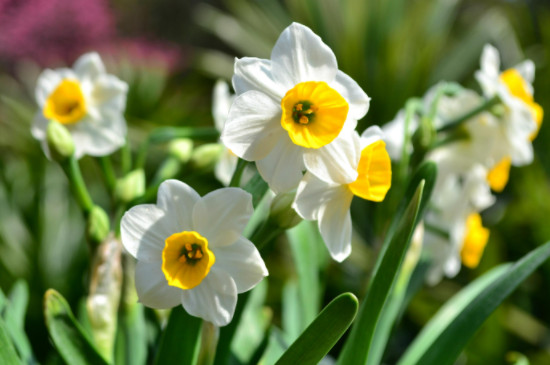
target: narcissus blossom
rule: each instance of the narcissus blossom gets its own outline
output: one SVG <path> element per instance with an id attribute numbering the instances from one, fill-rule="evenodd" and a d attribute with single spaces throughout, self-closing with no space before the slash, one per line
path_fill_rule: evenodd
<path id="1" fill-rule="evenodd" d="M 89 53 L 80 57 L 75 63 L 72 69 L 64 68 L 54 70 L 46 69 L 39 77 L 35 93 L 37 102 L 40 108 L 35 117 L 31 130 L 34 137 L 39 140 L 46 155 L 50 155 L 46 139 L 46 131 L 50 121 L 55 121 L 64 125 L 70 132 L 75 143 L 75 157 L 80 159 L 83 155 L 102 156 L 113 152 L 124 144 L 127 128 L 124 114 L 128 85 L 116 77 L 106 73 L 105 67 L 97 53 Z"/>
<path id="2" fill-rule="evenodd" d="M 484 95 L 489 98 L 498 96 L 503 105 L 501 122 L 504 129 L 505 142 L 510 145 L 509 157 L 513 165 L 519 166 L 531 163 L 533 159 L 533 148 L 531 142 L 534 138 L 542 122 L 543 112 L 542 107 L 534 102 L 533 95 L 534 65 L 532 61 L 528 60 L 512 68 L 500 73 L 500 59 L 498 51 L 490 45 L 486 45 L 481 56 L 481 69 L 475 75 L 482 88 Z"/>
<path id="3" fill-rule="evenodd" d="M 249 161 L 255 161 L 261 175 L 276 193 L 296 189 L 306 169 L 322 180 L 329 182 L 349 183 L 357 179 L 357 171 L 341 157 L 350 153 L 351 137 L 358 120 L 366 114 L 370 100 L 356 82 L 339 70 L 335 56 L 328 46 L 308 28 L 300 24 L 294 23 L 283 31 L 272 51 L 270 60 L 254 58 L 244 58 L 236 60 L 233 84 L 237 97 L 231 108 L 221 139 L 226 146 L 238 156 Z"/>
<path id="4" fill-rule="evenodd" d="M 349 164 L 353 166 L 358 176 L 356 180 L 347 184 L 323 181 L 308 171 L 298 187 L 293 207 L 302 218 L 310 220 L 317 220 L 321 235 L 332 257 L 340 262 L 347 258 L 351 252 L 351 243 L 352 229 L 350 211 L 351 202 L 354 195 L 364 199 L 379 202 L 383 200 L 391 185 L 391 162 L 382 140 L 382 131 L 377 127 L 371 127 L 365 131 L 361 137 L 355 132 L 352 137 L 352 147 L 357 153 L 346 156 Z"/>
<path id="5" fill-rule="evenodd" d="M 159 188 L 157 204 L 138 205 L 126 212 L 121 223 L 121 237 L 125 249 L 137 259 L 135 283 L 139 300 L 146 306 L 159 309 L 171 308 L 180 304 L 190 314 L 221 326 L 228 324 L 233 316 L 237 300 L 237 294 L 250 290 L 268 274 L 266 267 L 258 251 L 252 243 L 241 235 L 253 211 L 251 194 L 237 188 L 227 188 L 216 190 L 202 197 L 186 184 L 175 180 L 166 180 Z"/>

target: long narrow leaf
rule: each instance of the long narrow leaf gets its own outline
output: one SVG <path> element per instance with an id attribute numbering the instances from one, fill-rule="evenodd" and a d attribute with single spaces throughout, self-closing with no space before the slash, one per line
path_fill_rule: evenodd
<path id="1" fill-rule="evenodd" d="M 433 335 L 422 335 L 419 341 L 432 341 L 427 345 L 415 341 L 412 348 L 407 351 L 406 357 L 399 362 L 403 365 L 419 364 L 426 365 L 435 364 L 440 365 L 453 364 L 459 354 L 486 319 L 532 272 L 550 257 L 550 241 L 529 253 L 504 272 L 500 274 L 498 278 L 471 300 L 463 310 L 449 323 L 442 329 L 437 329 L 437 325 L 433 325 L 428 330 L 440 332 L 432 339 Z M 424 347 L 424 351 L 418 350 L 417 346 Z M 446 307 L 441 310 L 448 310 Z"/>
<path id="2" fill-rule="evenodd" d="M 172 309 L 166 328 L 163 333 L 154 364 L 187 364 L 192 365 L 196 363 L 198 358 L 202 320 L 199 318 L 189 315 L 180 305 Z"/>
<path id="3" fill-rule="evenodd" d="M 0 363 L 5 364 L 22 364 L 18 357 L 14 347 L 10 339 L 6 330 L 5 325 L 2 319 L 0 317 Z"/>
<path id="4" fill-rule="evenodd" d="M 422 180 L 404 212 L 396 229 L 389 242 L 383 250 L 373 273 L 372 279 L 368 289 L 366 297 L 360 307 L 358 318 L 353 327 L 350 335 L 338 360 L 339 364 L 351 365 L 358 364 L 362 365 L 366 363 L 377 323 L 399 273 L 399 269 L 409 245 L 410 240 L 416 224 L 421 201 L 424 184 L 424 180 Z"/>
<path id="5" fill-rule="evenodd" d="M 44 300 L 46 324 L 51 338 L 55 346 L 63 358 L 67 363 L 76 365 L 83 364 L 108 364 L 101 356 L 94 346 L 92 341 L 84 331 L 76 320 L 68 304 L 61 294 L 51 288 L 46 292 Z"/>
<path id="6" fill-rule="evenodd" d="M 276 363 L 277 365 L 292 364 L 317 364 L 326 355 L 348 328 L 355 317 L 358 306 L 358 302 L 355 296 L 350 293 L 344 293 L 339 296 L 329 303 L 311 324 L 289 348 Z"/>

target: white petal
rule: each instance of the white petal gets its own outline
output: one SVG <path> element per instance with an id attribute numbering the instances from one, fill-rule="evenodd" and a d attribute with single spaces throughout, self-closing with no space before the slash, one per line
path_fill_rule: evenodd
<path id="1" fill-rule="evenodd" d="M 234 89 L 237 95 L 239 95 L 252 90 L 260 91 L 269 96 L 276 102 L 280 102 L 289 88 L 279 83 L 274 77 L 271 70 L 271 61 L 263 59 L 246 57 L 240 59 L 236 59 L 234 67 L 234 75 L 232 79 Z"/>
<path id="2" fill-rule="evenodd" d="M 35 92 L 35 96 L 38 104 L 41 109 L 50 95 L 56 88 L 63 79 L 71 79 L 76 80 L 77 78 L 75 73 L 71 69 L 65 68 L 53 70 L 49 69 L 44 70 L 40 75 L 37 81 L 37 84 Z"/>
<path id="3" fill-rule="evenodd" d="M 256 162 L 258 171 L 264 180 L 268 183 L 270 188 L 276 193 L 284 192 L 292 190 L 296 188 L 303 175 L 302 173 L 305 168 L 303 157 L 303 148 L 294 144 L 287 135 L 280 139 L 267 157 Z"/>
<path id="4" fill-rule="evenodd" d="M 106 73 L 105 68 L 101 60 L 100 56 L 96 53 L 92 52 L 83 55 L 77 59 L 73 67 L 75 72 L 80 80 L 88 79 L 92 80 L 96 78 L 100 75 Z"/>
<path id="5" fill-rule="evenodd" d="M 364 117 L 368 110 L 370 105 L 370 99 L 358 84 L 350 76 L 339 70 L 334 81 L 330 86 L 340 93 L 349 103 L 349 108 L 348 117 L 354 119 L 358 120 Z"/>
<path id="6" fill-rule="evenodd" d="M 532 60 L 525 60 L 519 64 L 514 67 L 520 74 L 525 81 L 529 84 L 531 84 L 534 82 L 535 72 L 535 66 Z"/>
<path id="7" fill-rule="evenodd" d="M 336 58 L 332 51 L 312 30 L 305 26 L 297 23 L 293 23 L 283 31 L 276 43 L 271 53 L 272 67 L 272 74 L 274 78 L 284 85 L 287 90 L 290 89 L 300 82 L 311 81 L 324 81 L 330 84 L 335 79 L 338 69 Z"/>
<path id="8" fill-rule="evenodd" d="M 157 206 L 165 212 L 170 221 L 172 233 L 180 232 L 184 231 L 195 230 L 193 223 L 193 212 L 194 206 L 201 200 L 200 196 L 193 188 L 181 181 L 171 179 L 163 182 L 158 189 L 157 200 Z"/>
<path id="9" fill-rule="evenodd" d="M 253 212 L 252 201 L 252 195 L 239 188 L 224 188 L 213 191 L 206 195 L 195 204 L 192 215 L 194 229 L 209 240 L 209 246 L 213 248 L 232 244 L 240 237 Z"/>
<path id="10" fill-rule="evenodd" d="M 125 119 L 121 113 L 112 112 L 108 110 L 99 110 L 97 119 L 93 118 L 89 115 L 70 128 L 75 144 L 75 155 L 78 159 L 84 155 L 100 156 L 109 155 L 125 144 L 125 140 L 127 129 Z"/>
<path id="11" fill-rule="evenodd" d="M 182 304 L 184 308 L 190 315 L 198 317 L 210 322 L 217 326 L 225 326 L 230 322 L 233 316 L 237 300 L 237 290 L 235 282 L 230 275 L 220 270 L 214 270 L 213 267 L 206 278 L 195 288 L 188 290 L 183 290 L 181 296 Z"/>
<path id="12" fill-rule="evenodd" d="M 355 181 L 358 177 L 357 168 L 361 152 L 359 135 L 353 130 L 343 130 L 337 138 L 329 144 L 317 149 L 306 149 L 304 153 L 304 160 L 307 170 L 311 172 L 324 181 L 345 184 Z"/>
<path id="13" fill-rule="evenodd" d="M 139 301 L 146 306 L 157 309 L 166 309 L 176 307 L 181 301 L 181 289 L 168 285 L 167 281 L 161 268 L 162 261 L 148 262 L 138 261 L 136 265 L 135 280 L 136 290 L 138 295 Z"/>
<path id="14" fill-rule="evenodd" d="M 486 44 L 483 49 L 481 57 L 481 71 L 487 75 L 492 78 L 498 78 L 500 71 L 500 58 L 498 50 L 490 44 Z"/>
<path id="15" fill-rule="evenodd" d="M 177 232 L 170 228 L 170 225 L 164 212 L 156 206 L 151 204 L 135 206 L 125 213 L 121 221 L 121 237 L 124 248 L 134 257 L 141 261 L 146 261 L 148 262 L 161 260 L 166 238 Z"/>
<path id="16" fill-rule="evenodd" d="M 224 149 L 215 167 L 214 172 L 216 177 L 224 186 L 228 186 L 236 167 L 238 159 L 234 154 L 230 153 L 228 149 L 224 147 Z"/>
<path id="17" fill-rule="evenodd" d="M 345 185 L 337 189 L 332 189 L 330 195 L 326 196 L 319 213 L 318 224 L 321 235 L 333 259 L 341 263 L 351 252 L 351 239 L 352 229 L 350 212 L 349 211 L 353 195 Z"/>
<path id="18" fill-rule="evenodd" d="M 105 74 L 101 74 L 95 81 L 93 85 L 93 89 L 91 93 L 91 97 L 94 105 L 99 106 L 102 108 L 108 108 L 115 112 L 123 113 L 126 106 L 126 98 L 128 90 L 128 84 L 125 82 L 112 75 Z"/>
<path id="19" fill-rule="evenodd" d="M 332 199 L 334 189 L 338 189 L 342 186 L 338 184 L 329 183 L 319 179 L 309 172 L 306 172 L 298 187 L 293 207 L 302 218 L 309 220 L 318 220 L 321 207 L 326 204 L 328 200 Z"/>
<path id="20" fill-rule="evenodd" d="M 368 128 L 361 134 L 361 150 L 373 143 L 384 139 L 385 135 L 381 128 L 378 126 L 372 126 Z"/>
<path id="21" fill-rule="evenodd" d="M 281 117 L 281 107 L 277 104 L 268 96 L 258 91 L 249 91 L 237 97 L 232 106 L 221 137 L 223 143 L 238 156 L 249 161 L 255 161 L 265 157 L 285 132 L 280 123 Z"/>
<path id="22" fill-rule="evenodd" d="M 231 105 L 234 98 L 230 95 L 229 87 L 227 83 L 222 80 L 218 80 L 214 86 L 213 95 L 212 112 L 216 129 L 220 132 L 222 131 L 226 120 L 228 116 Z"/>
<path id="23" fill-rule="evenodd" d="M 266 266 L 260 254 L 252 242 L 243 237 L 239 237 L 235 243 L 227 246 L 213 248 L 213 252 L 216 258 L 214 266 L 215 270 L 220 269 L 227 273 L 234 279 L 238 293 L 246 292 L 251 289 L 263 279 L 268 273 Z"/>
<path id="24" fill-rule="evenodd" d="M 35 114 L 31 128 L 31 133 L 35 139 L 39 141 L 43 151 L 47 158 L 51 160 L 51 157 L 48 144 L 47 145 L 46 133 L 49 122 L 43 115 L 44 114 L 40 111 Z"/>

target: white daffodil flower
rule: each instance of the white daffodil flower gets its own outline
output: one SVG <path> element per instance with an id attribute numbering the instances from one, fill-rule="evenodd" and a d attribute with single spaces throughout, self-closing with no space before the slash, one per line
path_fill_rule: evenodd
<path id="1" fill-rule="evenodd" d="M 227 83 L 221 80 L 218 80 L 215 85 L 213 92 L 213 108 L 212 112 L 216 129 L 221 133 L 222 132 L 232 103 L 235 97 L 230 94 L 229 87 Z M 226 186 L 228 186 L 237 165 L 238 157 L 225 146 L 216 165 L 214 171 L 216 177 L 220 182 Z"/>
<path id="2" fill-rule="evenodd" d="M 351 201 L 354 195 L 365 199 L 379 202 L 383 200 L 391 185 L 391 162 L 382 140 L 383 134 L 379 127 L 373 126 L 366 130 L 361 137 L 355 132 L 352 136 L 351 147 L 357 151 L 342 157 L 348 159 L 343 161 L 353 166 L 358 176 L 356 180 L 347 184 L 323 181 L 310 172 L 306 172 L 298 187 L 293 207 L 302 218 L 309 220 L 317 220 L 321 235 L 333 259 L 340 262 L 347 258 L 351 252 L 351 244 L 352 228 L 350 210 Z"/>
<path id="3" fill-rule="evenodd" d="M 357 171 L 341 157 L 355 153 L 351 140 L 357 121 L 365 115 L 369 107 L 370 99 L 354 80 L 339 70 L 335 55 L 325 43 L 308 28 L 300 24 L 293 23 L 283 31 L 272 51 L 270 60 L 254 58 L 236 59 L 233 86 L 238 96 L 232 106 L 221 138 L 224 144 L 238 156 L 249 161 L 255 161 L 260 173 L 274 192 L 284 192 L 296 188 L 306 169 L 322 180 L 345 184 L 357 180 Z"/>
<path id="4" fill-rule="evenodd" d="M 80 57 L 75 63 L 72 69 L 64 68 L 54 70 L 48 69 L 44 70 L 38 79 L 35 94 L 40 110 L 35 116 L 31 131 L 34 137 L 39 140 L 46 155 L 50 158 L 50 153 L 46 139 L 46 131 L 50 121 L 55 121 L 64 125 L 70 132 L 75 143 L 75 157 L 80 159 L 83 155 L 102 156 L 113 152 L 124 144 L 127 130 L 126 122 L 123 115 L 125 108 L 128 85 L 113 75 L 107 74 L 104 65 L 97 53 L 89 53 Z"/>
<path id="5" fill-rule="evenodd" d="M 241 235 L 253 211 L 251 194 L 237 188 L 225 188 L 214 191 L 201 198 L 192 188 L 180 181 L 167 180 L 159 187 L 157 204 L 138 205 L 126 212 L 121 223 L 121 237 L 125 249 L 137 259 L 135 283 L 139 300 L 146 306 L 159 309 L 171 308 L 179 304 L 191 315 L 200 317 L 218 326 L 228 325 L 233 316 L 238 294 L 250 290 L 268 274 L 266 267 L 258 251 L 252 243 Z"/>
<path id="6" fill-rule="evenodd" d="M 469 267 L 475 267 L 480 259 L 489 236 L 489 231 L 481 225 L 480 212 L 493 204 L 495 200 L 486 181 L 487 170 L 481 164 L 472 167 L 468 173 L 462 175 L 450 173 L 446 174 L 438 174 L 436 185 L 433 192 L 429 211 L 425 218 L 425 227 L 424 246 L 432 258 L 433 263 L 427 275 L 427 282 L 433 285 L 440 281 L 443 276 L 454 277 L 459 271 L 462 263 Z"/>
<path id="7" fill-rule="evenodd" d="M 475 76 L 487 98 L 498 96 L 503 104 L 503 114 L 501 122 L 505 131 L 504 136 L 510 148 L 509 156 L 513 165 L 519 166 L 531 163 L 533 159 L 533 148 L 531 142 L 534 138 L 542 121 L 543 111 L 540 105 L 534 102 L 533 95 L 534 64 L 529 59 L 513 68 L 500 73 L 500 59 L 498 51 L 492 45 L 486 45 L 481 56 L 481 69 L 476 72 Z"/>

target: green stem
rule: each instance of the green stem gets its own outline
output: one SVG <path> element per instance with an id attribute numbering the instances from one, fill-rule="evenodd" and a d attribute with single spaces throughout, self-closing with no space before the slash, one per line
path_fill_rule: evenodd
<path id="1" fill-rule="evenodd" d="M 121 151 L 121 166 L 123 174 L 124 175 L 126 175 L 131 169 L 132 161 L 132 157 L 130 145 L 128 140 L 126 140 L 126 142 L 122 148 Z"/>
<path id="2" fill-rule="evenodd" d="M 399 166 L 400 177 L 404 180 L 407 175 L 410 159 L 410 154 L 408 148 L 411 141 L 411 135 L 409 130 L 409 126 L 414 115 L 418 111 L 422 109 L 422 104 L 420 99 L 415 98 L 407 101 L 405 108 L 405 112 L 404 141 L 402 150 L 402 154 Z"/>
<path id="3" fill-rule="evenodd" d="M 247 165 L 248 161 L 239 158 L 234 172 L 230 181 L 229 187 L 239 187 L 240 185 L 241 178 L 245 167 Z"/>
<path id="4" fill-rule="evenodd" d="M 114 190 L 116 185 L 116 177 L 112 162 L 109 156 L 100 156 L 99 159 L 100 164 L 105 180 L 108 189 L 111 194 Z"/>
<path id="5" fill-rule="evenodd" d="M 431 232 L 443 238 L 448 239 L 450 238 L 450 236 L 448 232 L 441 228 L 431 224 L 424 222 L 424 226 L 426 230 Z"/>
<path id="6" fill-rule="evenodd" d="M 280 227 L 269 219 L 268 219 L 261 224 L 251 236 L 250 241 L 254 243 L 258 250 L 260 251 L 270 242 L 279 235 L 286 230 Z"/>
<path id="7" fill-rule="evenodd" d="M 90 195 L 86 187 L 79 167 L 78 162 L 74 156 L 71 157 L 60 163 L 63 170 L 67 176 L 71 185 L 74 194 L 79 204 L 84 211 L 87 216 L 90 212 L 94 204 Z"/>
<path id="8" fill-rule="evenodd" d="M 475 108 L 453 120 L 438 129 L 437 132 L 441 132 L 450 130 L 455 128 L 474 116 L 482 112 L 490 109 L 501 102 L 500 98 L 496 95 L 490 99 L 486 100 L 486 101 Z"/>

